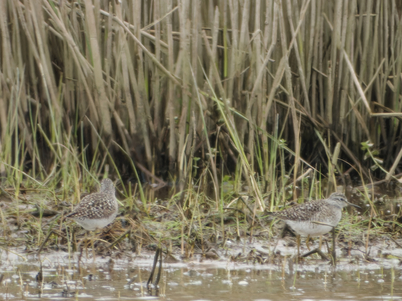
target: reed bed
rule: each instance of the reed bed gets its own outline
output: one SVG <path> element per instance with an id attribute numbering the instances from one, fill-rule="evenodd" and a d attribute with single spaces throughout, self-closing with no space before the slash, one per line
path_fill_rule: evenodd
<path id="1" fill-rule="evenodd" d="M 399 172 L 402 153 L 400 96 L 402 59 L 402 6 L 399 1 L 241 0 L 208 0 L 96 1 L 9 0 L 0 2 L 1 50 L 0 95 L 0 172 L 4 180 L 16 188 L 16 199 L 23 181 L 36 185 L 61 184 L 62 199 L 71 196 L 71 187 L 79 188 L 78 182 L 92 185 L 98 174 L 113 173 L 124 182 L 133 179 L 140 185 L 134 189 L 123 187 L 126 196 L 138 191 L 145 205 L 150 196 L 145 194 L 140 183 L 173 184 L 178 191 L 210 188 L 216 208 L 222 208 L 222 181 L 229 178 L 236 193 L 244 183 L 255 201 L 255 210 L 263 210 L 267 204 L 262 198 L 267 194 L 272 201 L 286 198 L 286 191 L 290 189 L 295 197 L 296 188 L 308 175 L 312 179 L 309 184 L 319 196 L 323 184 L 333 191 L 338 175 L 344 176 L 344 185 L 348 185 L 348 174 L 364 182 L 376 179 L 392 180 Z M 191 203 L 187 193 L 179 197 L 178 204 Z"/>

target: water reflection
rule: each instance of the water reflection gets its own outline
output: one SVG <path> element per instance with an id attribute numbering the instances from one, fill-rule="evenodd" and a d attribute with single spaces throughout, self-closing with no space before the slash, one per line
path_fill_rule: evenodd
<path id="1" fill-rule="evenodd" d="M 4 260 L 3 255 L 0 268 L 3 278 L 0 288 L 0 299 L 14 300 L 40 298 L 44 300 L 67 299 L 104 300 L 125 300 L 129 299 L 142 300 L 280 300 L 357 300 L 361 299 L 374 300 L 402 300 L 402 285 L 401 268 L 395 259 L 386 259 L 373 263 L 352 264 L 345 260 L 341 261 L 335 269 L 325 262 L 321 262 L 295 265 L 290 270 L 288 265 L 251 265 L 226 262 L 198 262 L 174 264 L 165 264 L 159 286 L 158 296 L 150 296 L 146 290 L 146 284 L 152 264 L 152 256 L 122 260 L 114 260 L 113 264 L 107 259 L 97 258 L 94 264 L 92 259 L 80 264 L 80 273 L 67 254 L 61 253 L 42 260 L 43 283 L 37 282 L 36 278 L 39 268 L 37 259 L 31 258 L 28 263 Z"/>

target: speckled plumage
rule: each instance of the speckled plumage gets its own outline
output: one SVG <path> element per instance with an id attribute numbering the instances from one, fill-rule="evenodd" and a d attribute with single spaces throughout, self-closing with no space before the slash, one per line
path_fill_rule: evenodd
<path id="1" fill-rule="evenodd" d="M 315 200 L 294 206 L 280 212 L 270 213 L 270 215 L 278 218 L 284 221 L 289 226 L 299 235 L 310 235 L 315 236 L 324 234 L 332 230 L 333 227 L 336 227 L 340 220 L 342 215 L 342 208 L 348 205 L 359 207 L 359 206 L 349 203 L 345 195 L 341 193 L 332 193 L 328 199 L 319 200 Z"/>
<path id="2" fill-rule="evenodd" d="M 109 179 L 104 179 L 101 183 L 101 187 L 99 192 L 90 194 L 83 198 L 77 207 L 69 214 L 65 217 L 75 220 L 80 225 L 87 230 L 94 230 L 102 228 L 111 223 L 116 217 L 118 210 L 118 204 L 115 195 L 115 188 L 113 182 Z"/>

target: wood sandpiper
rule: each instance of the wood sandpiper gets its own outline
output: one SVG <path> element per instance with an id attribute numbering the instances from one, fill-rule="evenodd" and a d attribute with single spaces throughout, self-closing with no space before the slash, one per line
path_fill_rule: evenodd
<path id="1" fill-rule="evenodd" d="M 118 203 L 115 194 L 115 188 L 113 182 L 107 178 L 102 180 L 99 192 L 85 196 L 74 210 L 65 217 L 70 218 L 87 230 L 94 230 L 103 228 L 112 222 L 115 218 L 118 212 Z"/>
<path id="2" fill-rule="evenodd" d="M 285 210 L 277 212 L 269 212 L 270 216 L 278 218 L 282 220 L 297 234 L 298 244 L 298 253 L 299 255 L 300 235 L 319 236 L 329 232 L 335 228 L 339 222 L 342 216 L 342 209 L 349 205 L 359 208 L 361 207 L 349 202 L 344 194 L 335 192 L 330 195 L 328 199 L 315 200 L 294 206 Z"/>

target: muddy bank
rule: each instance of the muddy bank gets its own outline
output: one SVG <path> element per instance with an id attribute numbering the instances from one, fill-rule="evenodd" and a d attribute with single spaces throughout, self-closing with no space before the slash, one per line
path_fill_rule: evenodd
<path id="1" fill-rule="evenodd" d="M 0 269 L 1 285 L 0 296 L 4 299 L 39 298 L 49 299 L 64 298 L 85 298 L 90 300 L 136 298 L 159 298 L 175 300 L 249 300 L 316 299 L 341 300 L 348 296 L 352 299 L 369 298 L 397 299 L 401 278 L 402 241 L 400 237 L 400 200 L 376 202 L 372 208 L 369 204 L 359 203 L 363 210 L 345 209 L 341 220 L 335 231 L 337 266 L 331 265 L 330 261 L 322 260 L 317 254 L 301 259 L 297 258 L 296 239 L 288 232 L 281 238 L 283 224 L 277 221 L 268 221 L 262 212 L 254 216 L 244 202 L 232 203 L 223 210 L 216 210 L 213 203 L 204 199 L 188 205 L 186 211 L 181 210 L 172 199 L 168 201 L 158 200 L 149 206 L 139 202 L 120 208 L 120 212 L 113 224 L 96 233 L 85 231 L 72 221 L 65 221 L 64 217 L 70 206 L 62 202 L 43 201 L 42 195 L 31 194 L 25 196 L 25 202 L 1 202 L 2 225 Z M 151 272 L 154 253 L 159 246 L 163 252 L 163 268 L 157 291 L 147 291 L 146 282 Z M 323 238 L 321 250 L 330 258 L 332 248 L 332 236 L 328 234 Z M 319 238 L 312 238 L 309 243 L 309 249 L 317 248 L 320 243 Z M 309 251 L 304 237 L 301 243 L 301 255 Z"/>
<path id="2" fill-rule="evenodd" d="M 107 256 L 93 256 L 91 248 L 84 252 L 66 252 L 62 251 L 44 252 L 39 256 L 21 249 L 9 251 L 2 250 L 0 259 L 1 283 L 0 297 L 6 300 L 14 300 L 40 298 L 45 300 L 86 298 L 84 300 L 155 299 L 180 300 L 276 300 L 291 299 L 327 300 L 386 299 L 400 300 L 402 295 L 402 268 L 400 261 L 402 249 L 387 239 L 379 240 L 370 246 L 371 259 L 364 255 L 363 249 L 352 249 L 347 256 L 341 242 L 337 250 L 338 261 L 336 267 L 317 257 L 310 257 L 298 262 L 292 259 L 296 249 L 292 245 L 292 238 L 288 238 L 277 243 L 267 244 L 259 240 L 251 243 L 246 239 L 227 242 L 225 249 L 214 250 L 219 259 L 208 259 L 201 254 L 196 254 L 190 259 L 184 259 L 180 253 L 164 254 L 161 278 L 157 290 L 147 291 L 146 285 L 153 263 L 154 252 L 142 250 L 136 253 L 128 252 L 113 252 Z M 276 246 L 274 256 L 269 253 Z M 312 243 L 312 247 L 317 246 L 319 241 Z M 264 262 L 260 263 L 257 257 L 262 258 Z M 308 250 L 303 246 L 302 251 Z"/>

